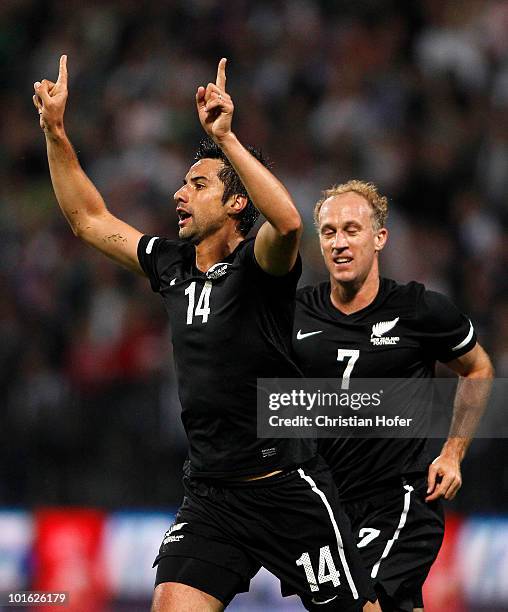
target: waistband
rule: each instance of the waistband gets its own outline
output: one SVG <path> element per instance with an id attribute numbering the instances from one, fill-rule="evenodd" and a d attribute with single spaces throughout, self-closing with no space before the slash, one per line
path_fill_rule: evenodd
<path id="1" fill-rule="evenodd" d="M 318 457 L 316 456 L 308 461 L 298 465 L 289 466 L 281 469 L 280 473 L 264 478 L 253 480 L 200 478 L 196 477 L 184 476 L 183 481 L 184 485 L 188 483 L 192 486 L 203 486 L 217 489 L 244 488 L 260 488 L 273 486 L 291 477 L 297 473 L 299 468 L 312 469 L 318 466 L 320 462 Z"/>
<path id="2" fill-rule="evenodd" d="M 398 477 L 389 479 L 379 484 L 379 490 L 376 486 L 376 492 L 372 493 L 370 492 L 364 495 L 348 499 L 347 497 L 341 498 L 342 502 L 349 507 L 359 506 L 367 503 L 374 506 L 383 504 L 392 499 L 401 489 L 404 485 L 411 485 L 416 487 L 423 482 L 426 483 L 426 472 L 415 473 L 405 474 Z"/>

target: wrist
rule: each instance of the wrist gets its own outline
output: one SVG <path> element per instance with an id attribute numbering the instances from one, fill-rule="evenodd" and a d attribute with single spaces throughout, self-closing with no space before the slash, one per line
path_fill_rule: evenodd
<path id="1" fill-rule="evenodd" d="M 467 446 L 467 441 L 462 438 L 451 438 L 445 442 L 441 451 L 440 456 L 445 457 L 458 462 L 460 464 L 465 455 Z"/>
<path id="2" fill-rule="evenodd" d="M 223 149 L 227 148 L 237 142 L 238 142 L 235 134 L 231 131 L 219 136 L 213 135 L 213 139 L 216 144 Z"/>
<path id="3" fill-rule="evenodd" d="M 46 138 L 54 142 L 62 141 L 66 139 L 66 135 L 63 123 L 59 123 L 51 126 L 45 126 L 44 131 Z"/>

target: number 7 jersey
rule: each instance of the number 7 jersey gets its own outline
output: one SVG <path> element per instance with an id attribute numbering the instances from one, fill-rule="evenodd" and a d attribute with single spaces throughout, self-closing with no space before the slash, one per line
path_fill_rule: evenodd
<path id="1" fill-rule="evenodd" d="M 307 287 L 298 291 L 293 338 L 293 347 L 299 366 L 307 378 L 393 378 L 433 378 L 436 361 L 448 362 L 470 351 L 477 342 L 471 322 L 442 294 L 426 290 L 424 286 L 415 281 L 403 286 L 390 279 L 381 279 L 377 296 L 366 308 L 348 315 L 335 308 L 330 299 L 330 282 L 325 282 L 313 287 Z M 402 474 L 426 472 L 430 457 L 426 450 L 426 441 L 421 439 L 394 439 L 339 437 L 318 440 L 318 449 L 331 468 L 343 500 L 354 500 L 382 489 L 387 482 L 399 479 Z"/>
<path id="2" fill-rule="evenodd" d="M 161 295 L 170 320 L 182 418 L 189 442 L 189 462 L 186 470 L 189 476 L 222 478 L 226 479 L 257 474 L 302 463 L 315 455 L 315 443 L 303 440 L 257 439 L 257 379 L 274 377 L 301 378 L 302 374 L 290 356 L 295 290 L 301 271 L 301 262 L 299 258 L 292 271 L 281 277 L 274 277 L 263 271 L 257 263 L 254 254 L 254 239 L 243 240 L 231 254 L 204 273 L 195 267 L 195 247 L 188 243 L 143 235 L 138 246 L 138 259 L 151 284 L 153 290 Z"/>

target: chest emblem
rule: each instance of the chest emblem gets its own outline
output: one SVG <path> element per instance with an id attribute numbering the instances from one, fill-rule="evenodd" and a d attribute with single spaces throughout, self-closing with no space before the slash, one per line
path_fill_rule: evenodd
<path id="1" fill-rule="evenodd" d="M 222 262 L 218 262 L 210 267 L 206 273 L 207 279 L 211 280 L 215 280 L 221 277 L 226 275 L 228 273 L 228 269 L 231 265 L 230 263 Z"/>
<path id="2" fill-rule="evenodd" d="M 399 317 L 393 319 L 395 320 L 376 323 L 372 325 L 372 329 L 370 341 L 375 346 L 393 345 L 398 343 L 401 337 L 395 336 L 385 336 L 385 334 L 392 330 L 397 324 L 399 320 Z"/>

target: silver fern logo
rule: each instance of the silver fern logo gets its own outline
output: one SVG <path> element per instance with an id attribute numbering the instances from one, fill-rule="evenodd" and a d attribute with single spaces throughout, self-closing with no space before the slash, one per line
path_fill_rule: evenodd
<path id="1" fill-rule="evenodd" d="M 165 545 L 171 543 L 177 542 L 184 538 L 185 534 L 179 535 L 171 535 L 175 532 L 180 530 L 189 523 L 184 522 L 182 523 L 173 524 L 166 532 L 162 544 Z"/>
<path id="2" fill-rule="evenodd" d="M 206 277 L 210 280 L 215 280 L 227 274 L 228 273 L 228 269 L 232 264 L 224 262 L 220 262 L 211 266 L 206 273 Z"/>
<path id="3" fill-rule="evenodd" d="M 385 334 L 393 329 L 397 324 L 400 318 L 398 317 L 391 321 L 380 322 L 373 325 L 372 330 L 370 341 L 375 346 L 389 345 L 393 345 L 397 343 L 401 338 L 397 336 L 385 337 Z"/>

